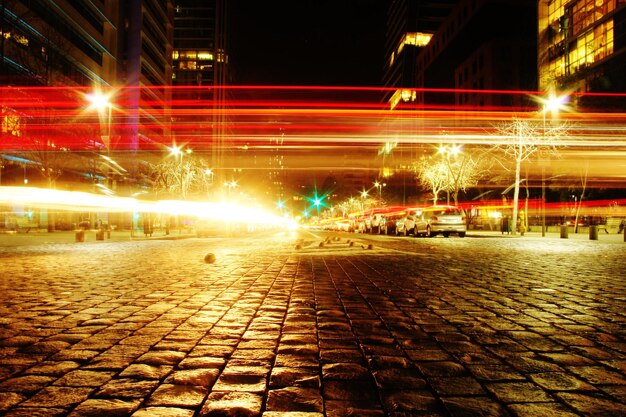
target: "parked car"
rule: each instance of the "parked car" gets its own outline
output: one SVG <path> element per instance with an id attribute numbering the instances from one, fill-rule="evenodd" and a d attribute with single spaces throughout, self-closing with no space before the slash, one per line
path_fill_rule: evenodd
<path id="1" fill-rule="evenodd" d="M 416 221 L 414 212 L 410 212 L 403 215 L 398 216 L 395 220 L 396 223 L 395 232 L 396 235 L 402 235 L 406 236 L 415 234 L 415 227 Z"/>
<path id="2" fill-rule="evenodd" d="M 445 237 L 449 237 L 452 234 L 456 234 L 460 237 L 465 237 L 467 228 L 465 216 L 459 208 L 451 206 L 437 206 L 426 208 L 418 212 L 416 216 L 417 219 L 415 229 L 416 236 L 425 235 L 431 237 L 441 234 Z"/>
<path id="3" fill-rule="evenodd" d="M 388 214 L 383 217 L 383 221 L 381 223 L 381 229 L 380 233 L 388 235 L 396 234 L 396 222 L 400 215 L 398 214 Z"/>

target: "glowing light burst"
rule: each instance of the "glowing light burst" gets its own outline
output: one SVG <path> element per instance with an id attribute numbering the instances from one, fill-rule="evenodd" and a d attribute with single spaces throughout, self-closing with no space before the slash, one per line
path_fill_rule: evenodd
<path id="1" fill-rule="evenodd" d="M 77 212 L 91 211 L 114 212 L 138 212 L 193 216 L 199 218 L 230 222 L 245 223 L 278 226 L 292 229 L 296 226 L 293 220 L 278 216 L 258 208 L 244 206 L 226 201 L 218 202 L 204 202 L 173 200 L 145 201 L 126 197 L 112 197 L 83 192 L 64 191 L 27 187 L 0 187 L 0 204 L 20 204 L 33 208 L 39 208 L 63 210 Z"/>

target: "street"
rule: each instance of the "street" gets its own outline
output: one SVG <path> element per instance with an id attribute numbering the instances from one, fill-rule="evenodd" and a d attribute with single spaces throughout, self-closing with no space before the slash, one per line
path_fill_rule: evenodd
<path id="1" fill-rule="evenodd" d="M 531 236 L 508 238 L 498 234 L 443 238 L 406 238 L 301 230 L 261 232 L 243 236 L 83 243 L 50 243 L 0 247 L 0 413 L 9 416 L 198 416 L 327 417 L 354 416 L 626 416 L 626 245 L 623 240 L 543 239 Z M 205 262 L 206 254 L 215 254 L 215 262 Z"/>

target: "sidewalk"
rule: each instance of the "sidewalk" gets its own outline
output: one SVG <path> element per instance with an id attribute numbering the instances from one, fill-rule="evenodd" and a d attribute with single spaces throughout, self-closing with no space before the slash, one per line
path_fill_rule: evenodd
<path id="1" fill-rule="evenodd" d="M 560 231 L 549 230 L 543 237 L 539 228 L 535 228 L 523 235 L 518 234 L 514 235 L 510 234 L 504 234 L 499 231 L 477 230 L 468 230 L 467 235 L 469 237 L 490 237 L 494 238 L 498 237 L 507 238 L 526 238 L 549 239 L 572 240 L 591 240 L 588 227 L 580 228 L 579 233 L 574 233 L 571 228 L 568 232 L 567 238 L 561 238 Z M 603 230 L 599 230 L 597 235 L 598 237 L 597 241 L 601 242 L 624 243 L 624 235 L 613 232 L 611 233 L 607 233 Z"/>
<path id="2" fill-rule="evenodd" d="M 42 230 L 36 231 L 13 233 L 14 232 L 0 233 L 0 247 L 6 247 L 53 244 L 78 243 L 75 231 L 59 231 L 49 232 Z M 110 231 L 110 238 L 105 231 L 104 240 L 96 240 L 97 230 L 93 229 L 84 231 L 84 242 L 79 242 L 83 244 L 110 242 L 169 239 L 170 240 L 187 238 L 197 236 L 192 231 L 186 230 L 172 230 L 166 235 L 164 231 L 158 230 L 150 236 L 145 236 L 140 230 L 131 235 L 131 230 L 115 231 Z"/>

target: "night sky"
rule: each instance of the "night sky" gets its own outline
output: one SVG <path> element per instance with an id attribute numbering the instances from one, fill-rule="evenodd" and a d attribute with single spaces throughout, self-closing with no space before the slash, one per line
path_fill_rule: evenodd
<path id="1" fill-rule="evenodd" d="M 229 5 L 232 16 L 230 35 L 230 53 L 233 84 L 242 85 L 375 86 L 381 86 L 384 56 L 383 50 L 386 16 L 386 0 L 231 0 Z"/>

